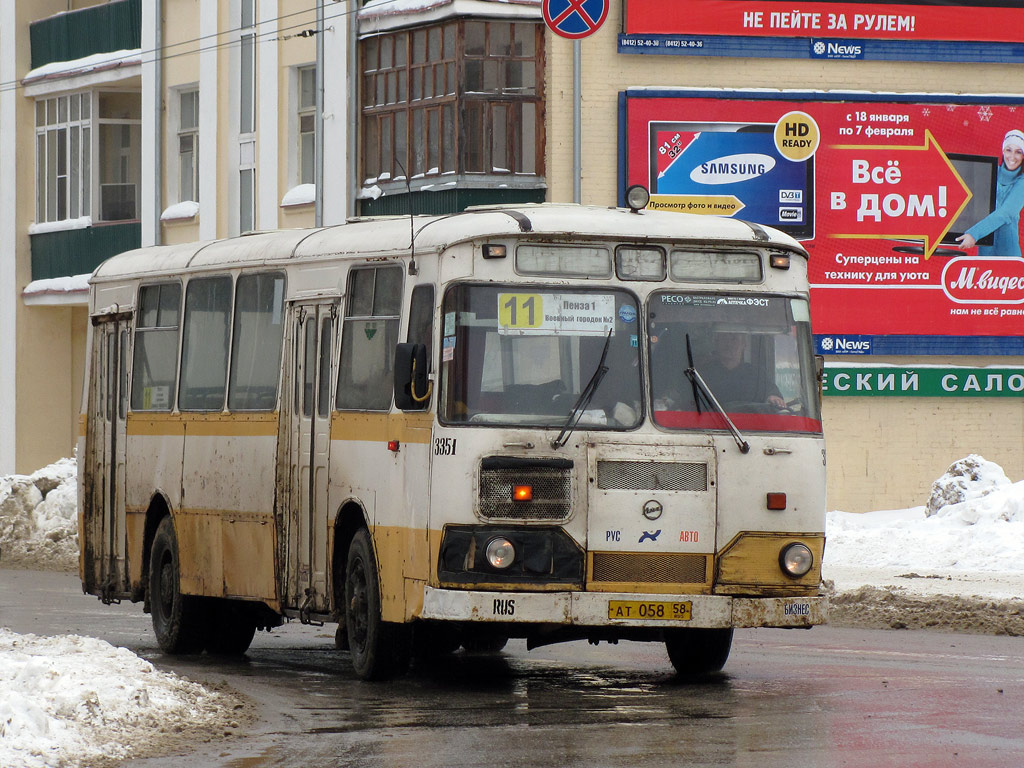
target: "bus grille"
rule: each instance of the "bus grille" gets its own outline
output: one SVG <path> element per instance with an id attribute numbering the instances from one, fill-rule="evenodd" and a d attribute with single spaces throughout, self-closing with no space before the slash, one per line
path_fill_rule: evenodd
<path id="1" fill-rule="evenodd" d="M 661 462 L 615 461 L 598 461 L 598 487 L 602 489 L 631 490 L 708 491 L 708 468 L 706 463 L 686 462 Z"/>
<path id="2" fill-rule="evenodd" d="M 569 518 L 571 511 L 571 470 L 567 468 L 539 467 L 520 468 L 485 468 L 481 470 L 480 497 L 480 511 L 484 518 L 503 520 L 530 520 L 561 521 Z M 512 497 L 514 485 L 532 485 L 532 501 L 514 502 Z"/>
<path id="3" fill-rule="evenodd" d="M 591 579 L 595 582 L 656 583 L 702 584 L 707 581 L 707 559 L 706 555 L 670 553 L 652 554 L 605 552 L 594 552 L 593 557 L 592 574 Z"/>

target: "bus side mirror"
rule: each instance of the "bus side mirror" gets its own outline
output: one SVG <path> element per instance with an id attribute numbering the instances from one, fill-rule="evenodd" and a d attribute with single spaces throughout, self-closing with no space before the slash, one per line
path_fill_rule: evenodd
<path id="1" fill-rule="evenodd" d="M 815 355 L 814 357 L 816 381 L 817 383 L 819 406 L 821 405 L 823 397 L 823 390 L 825 367 L 824 355 Z"/>
<path id="2" fill-rule="evenodd" d="M 427 407 L 432 390 L 432 382 L 428 382 L 426 345 L 413 343 L 400 343 L 396 345 L 394 367 L 394 393 L 396 407 L 404 411 L 421 410 Z"/>

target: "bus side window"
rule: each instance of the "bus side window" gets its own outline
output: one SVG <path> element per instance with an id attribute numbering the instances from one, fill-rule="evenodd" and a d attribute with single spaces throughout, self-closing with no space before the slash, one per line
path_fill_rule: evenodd
<path id="1" fill-rule="evenodd" d="M 407 338 L 407 342 L 422 344 L 426 347 L 429 367 L 433 371 L 432 348 L 432 334 L 434 302 L 434 286 L 423 284 L 415 287 L 412 293 L 410 308 L 410 317 Z"/>
<path id="2" fill-rule="evenodd" d="M 423 345 L 426 349 L 427 373 L 433 371 L 432 344 L 434 305 L 434 286 L 425 284 L 414 287 L 412 292 L 407 340 L 410 343 Z M 418 408 L 428 408 L 430 398 L 427 397 Z M 417 393 L 422 396 L 426 393 Z"/>
<path id="3" fill-rule="evenodd" d="M 353 269 L 349 274 L 345 316 L 343 324 L 340 367 L 336 402 L 338 410 L 387 410 L 392 402 L 393 355 L 398 339 L 403 275 L 401 267 L 394 266 Z"/>
<path id="4" fill-rule="evenodd" d="M 130 400 L 132 411 L 168 411 L 172 409 L 177 372 L 177 355 L 181 290 L 180 282 L 143 286 L 139 290 L 138 310 L 135 333 Z"/>
<path id="5" fill-rule="evenodd" d="M 229 410 L 271 410 L 277 405 L 277 391 L 280 374 L 284 324 L 283 320 L 284 274 L 275 272 L 240 276 L 237 281 L 228 403 Z"/>
<path id="6" fill-rule="evenodd" d="M 232 280 L 230 276 L 193 279 L 187 284 L 185 304 L 178 409 L 187 410 L 220 411 L 224 406 L 228 367 L 228 353 L 232 298 Z"/>

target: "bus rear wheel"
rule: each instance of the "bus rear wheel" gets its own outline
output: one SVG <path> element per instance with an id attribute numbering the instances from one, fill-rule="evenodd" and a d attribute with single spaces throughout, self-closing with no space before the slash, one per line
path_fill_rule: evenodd
<path id="1" fill-rule="evenodd" d="M 364 528 L 355 533 L 349 548 L 345 572 L 345 620 L 352 663 L 357 676 L 364 680 L 379 680 L 388 679 L 405 673 L 409 667 L 411 652 L 411 640 L 409 628 L 403 624 L 384 622 L 381 617 L 379 580 L 369 532 Z"/>
<path id="2" fill-rule="evenodd" d="M 685 677 L 701 677 L 720 671 L 724 666 L 730 653 L 733 636 L 733 628 L 680 628 L 665 630 L 665 644 L 670 659 L 678 675 Z"/>
<path id="3" fill-rule="evenodd" d="M 151 549 L 149 581 L 150 606 L 154 631 L 161 649 L 170 654 L 186 654 L 199 653 L 203 650 L 205 624 L 201 599 L 194 596 L 183 595 L 180 590 L 180 573 L 178 545 L 172 518 L 166 515 L 161 521 L 154 536 Z"/>

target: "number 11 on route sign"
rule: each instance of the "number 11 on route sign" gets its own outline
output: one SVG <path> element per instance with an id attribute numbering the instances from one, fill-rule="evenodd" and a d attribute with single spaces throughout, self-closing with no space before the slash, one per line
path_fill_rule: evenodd
<path id="1" fill-rule="evenodd" d="M 543 12 L 546 25 L 555 33 L 565 38 L 578 39 L 592 35 L 603 23 L 609 11 L 608 0 L 543 0 Z"/>

